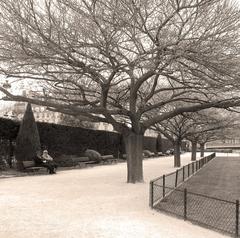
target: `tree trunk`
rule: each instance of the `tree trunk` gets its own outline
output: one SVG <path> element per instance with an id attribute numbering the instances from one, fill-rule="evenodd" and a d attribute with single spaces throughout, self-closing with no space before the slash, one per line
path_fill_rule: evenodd
<path id="1" fill-rule="evenodd" d="M 195 141 L 191 141 L 192 148 L 191 159 L 193 161 L 197 160 L 196 159 L 197 151 L 197 142 Z"/>
<path id="2" fill-rule="evenodd" d="M 132 132 L 127 136 L 125 136 L 125 145 L 127 156 L 127 182 L 130 183 L 143 182 L 143 174 L 142 157 L 143 139 L 143 135 L 141 134 L 137 134 L 133 132 Z"/>
<path id="3" fill-rule="evenodd" d="M 181 165 L 181 141 L 175 141 L 174 144 L 174 167 L 180 167 Z"/>
<path id="4" fill-rule="evenodd" d="M 202 143 L 200 145 L 200 156 L 203 157 L 204 157 L 204 153 L 205 145 L 206 144 Z"/>
<path id="5" fill-rule="evenodd" d="M 14 153 L 14 148 L 12 140 L 10 138 L 9 143 L 8 158 L 7 162 L 8 162 L 10 168 L 12 168 L 12 161 Z"/>
<path id="6" fill-rule="evenodd" d="M 162 138 L 161 134 L 158 134 L 157 139 L 157 141 L 156 148 L 157 146 L 156 151 L 159 152 L 163 152 L 162 143 Z"/>

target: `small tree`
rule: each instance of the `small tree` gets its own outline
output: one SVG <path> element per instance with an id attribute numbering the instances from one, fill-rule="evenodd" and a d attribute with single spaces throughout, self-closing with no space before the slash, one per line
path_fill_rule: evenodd
<path id="1" fill-rule="evenodd" d="M 28 102 L 27 107 L 17 136 L 16 143 L 16 156 L 18 168 L 20 170 L 24 169 L 23 168 L 22 161 L 25 160 L 32 160 L 32 159 L 36 153 L 36 151 L 41 149 L 40 140 L 38 130 L 32 110 L 31 106 Z"/>

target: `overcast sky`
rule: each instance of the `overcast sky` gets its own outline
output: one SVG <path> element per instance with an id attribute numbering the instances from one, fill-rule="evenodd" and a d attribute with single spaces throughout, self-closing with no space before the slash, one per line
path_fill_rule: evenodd
<path id="1" fill-rule="evenodd" d="M 11 89 L 12 93 L 18 94 L 21 93 L 22 90 L 19 83 L 15 83 L 13 84 Z M 3 102 L 5 101 L 0 100 L 0 110 L 8 105 L 10 104 L 7 102 Z M 239 7 L 240 9 L 240 0 L 230 0 L 228 1 L 232 1 L 236 3 Z M 6 81 L 5 80 L 4 78 L 0 76 L 0 82 Z M 3 95 L 0 91 L 0 99 Z M 28 86 L 26 85 L 24 85 L 24 88 L 28 88 Z M 31 86 L 32 88 L 32 85 Z"/>

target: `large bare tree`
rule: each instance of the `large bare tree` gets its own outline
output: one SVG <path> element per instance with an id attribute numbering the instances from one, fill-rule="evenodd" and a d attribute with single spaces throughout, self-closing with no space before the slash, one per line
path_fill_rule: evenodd
<path id="1" fill-rule="evenodd" d="M 45 89 L 42 94 L 35 98 L 13 95 L 1 86 L 0 90 L 6 94 L 8 100 L 23 101 L 44 105 L 53 110 L 74 116 L 81 115 L 93 121 L 111 123 L 116 130 L 124 135 L 126 146 L 128 166 L 128 182 L 143 182 L 142 152 L 142 141 L 145 130 L 158 122 L 175 116 L 184 112 L 192 112 L 211 107 L 226 107 L 239 105 L 240 100 L 238 96 L 234 96 L 229 92 L 234 88 L 237 92 L 239 83 L 239 12 L 229 1 L 215 0 L 170 0 L 166 1 L 144 0 L 0 0 L 0 59 L 1 73 L 9 77 L 9 82 L 14 78 L 38 82 Z M 176 102 L 185 102 L 184 106 L 178 107 Z"/>

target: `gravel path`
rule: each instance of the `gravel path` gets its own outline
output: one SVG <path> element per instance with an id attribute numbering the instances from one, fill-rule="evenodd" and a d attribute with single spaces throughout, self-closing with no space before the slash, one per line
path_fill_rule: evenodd
<path id="1" fill-rule="evenodd" d="M 0 238 L 117 238 L 203 238 L 218 238 L 225 237 L 220 234 L 163 214 L 151 210 L 148 205 L 149 193 L 149 181 L 154 178 L 176 170 L 173 166 L 173 157 L 162 157 L 158 159 L 150 159 L 144 161 L 144 171 L 145 183 L 137 184 L 126 184 L 126 163 L 121 163 L 114 165 L 109 165 L 101 166 L 85 169 L 60 171 L 55 175 L 47 175 L 9 178 L 0 180 Z M 184 154 L 182 161 L 183 165 L 190 162 L 190 154 Z"/>

